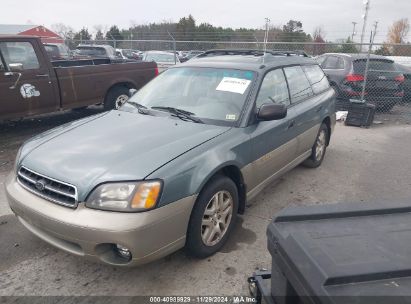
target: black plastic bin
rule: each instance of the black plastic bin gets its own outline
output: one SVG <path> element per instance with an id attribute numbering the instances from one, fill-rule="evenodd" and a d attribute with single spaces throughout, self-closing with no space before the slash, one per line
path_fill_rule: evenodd
<path id="1" fill-rule="evenodd" d="M 411 303 L 411 204 L 397 203 L 376 204 L 352 203 L 307 207 L 299 207 L 286 209 L 277 215 L 267 229 L 268 248 L 272 256 L 271 293 L 275 303 L 383 303 Z"/>
<path id="2" fill-rule="evenodd" d="M 376 106 L 372 104 L 359 102 L 351 102 L 351 103 L 348 109 L 348 112 L 345 124 L 350 126 L 367 127 L 371 126 L 373 122 L 375 114 L 376 108 Z"/>

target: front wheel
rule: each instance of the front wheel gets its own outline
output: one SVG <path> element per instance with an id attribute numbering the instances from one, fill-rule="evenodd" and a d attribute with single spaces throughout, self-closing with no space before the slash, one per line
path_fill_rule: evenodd
<path id="1" fill-rule="evenodd" d="M 187 252 L 191 255 L 200 258 L 204 258 L 214 254 L 225 244 L 234 226 L 237 215 L 238 207 L 238 192 L 235 183 L 227 177 L 223 176 L 217 176 L 210 181 L 199 195 L 195 204 L 191 215 L 187 233 L 186 248 Z"/>
<path id="2" fill-rule="evenodd" d="M 127 87 L 121 86 L 116 86 L 109 91 L 105 99 L 104 104 L 104 109 L 106 110 L 119 109 L 129 98 L 129 90 Z"/>
<path id="3" fill-rule="evenodd" d="M 303 162 L 303 165 L 310 168 L 316 168 L 320 166 L 325 156 L 327 145 L 328 136 L 329 134 L 328 127 L 323 123 L 320 128 L 313 146 L 311 150 L 311 154 L 309 158 Z"/>

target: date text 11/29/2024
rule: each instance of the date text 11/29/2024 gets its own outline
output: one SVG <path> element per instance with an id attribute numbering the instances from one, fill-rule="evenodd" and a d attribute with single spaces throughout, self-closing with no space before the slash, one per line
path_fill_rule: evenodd
<path id="1" fill-rule="evenodd" d="M 255 303 L 256 299 L 252 297 L 242 296 L 197 296 L 193 297 L 187 296 L 155 296 L 149 298 L 149 303 Z"/>

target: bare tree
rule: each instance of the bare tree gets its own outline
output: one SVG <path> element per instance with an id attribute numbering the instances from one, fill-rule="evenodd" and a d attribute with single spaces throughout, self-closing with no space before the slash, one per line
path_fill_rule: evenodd
<path id="1" fill-rule="evenodd" d="M 388 34 L 388 43 L 404 43 L 410 29 L 410 24 L 408 18 L 404 18 L 394 22 L 393 24 L 390 28 Z"/>
<path id="2" fill-rule="evenodd" d="M 72 39 L 74 35 L 74 30 L 73 28 L 62 23 L 56 23 L 51 25 L 51 29 L 61 37 L 66 40 L 67 39 Z"/>
<path id="3" fill-rule="evenodd" d="M 314 42 L 318 42 L 321 43 L 325 42 L 325 36 L 326 34 L 322 26 L 317 26 L 314 30 L 313 34 L 313 38 Z"/>
<path id="4" fill-rule="evenodd" d="M 322 26 L 318 26 L 314 29 L 313 36 L 313 40 L 316 44 L 312 46 L 312 52 L 314 55 L 318 55 L 322 54 L 326 52 L 326 46 L 322 43 L 325 43 L 325 32 Z"/>

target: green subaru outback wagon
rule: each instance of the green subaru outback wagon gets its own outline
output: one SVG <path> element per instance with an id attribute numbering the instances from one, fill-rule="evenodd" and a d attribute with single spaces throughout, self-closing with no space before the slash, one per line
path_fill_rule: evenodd
<path id="1" fill-rule="evenodd" d="M 202 258 L 216 253 L 229 238 L 238 214 L 244 213 L 246 201 L 258 194 L 265 186 L 300 163 L 315 168 L 322 164 L 335 122 L 335 94 L 322 70 L 315 61 L 298 53 L 265 52 L 252 50 L 212 50 L 184 64 L 173 67 L 161 74 L 137 92 L 118 110 L 103 113 L 67 124 L 41 134 L 26 142 L 18 153 L 14 169 L 8 178 L 5 186 L 10 207 L 24 226 L 43 240 L 67 252 L 113 265 L 137 265 L 157 259 L 184 247 L 191 255 Z"/>

